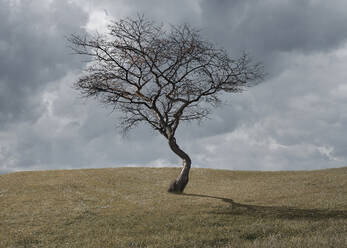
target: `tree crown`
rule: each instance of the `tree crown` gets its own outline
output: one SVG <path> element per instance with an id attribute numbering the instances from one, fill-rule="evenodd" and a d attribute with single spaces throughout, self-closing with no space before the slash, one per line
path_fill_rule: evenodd
<path id="1" fill-rule="evenodd" d="M 108 26 L 109 34 L 105 35 L 84 36 L 72 35 L 69 40 L 77 54 L 86 55 L 90 58 L 90 62 L 74 86 L 86 97 L 97 97 L 104 103 L 112 106 L 124 114 L 120 123 L 125 132 L 143 121 L 169 139 L 173 137 L 181 121 L 200 120 L 207 116 L 210 112 L 210 108 L 216 106 L 220 101 L 221 93 L 226 92 L 232 93 L 240 92 L 247 86 L 263 78 L 263 70 L 261 64 L 252 64 L 248 56 L 244 54 L 237 59 L 230 58 L 225 50 L 216 48 L 213 44 L 202 39 L 199 32 L 187 24 L 175 26 L 171 25 L 169 29 L 148 20 L 141 15 L 134 19 L 129 18 L 113 22 Z"/>

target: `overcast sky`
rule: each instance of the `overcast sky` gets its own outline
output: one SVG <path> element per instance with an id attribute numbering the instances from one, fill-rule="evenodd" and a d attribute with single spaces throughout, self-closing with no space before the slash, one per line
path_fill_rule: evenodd
<path id="1" fill-rule="evenodd" d="M 164 138 L 144 126 L 134 130 L 125 139 L 117 128 L 117 114 L 93 100 L 83 100 L 71 87 L 85 65 L 81 58 L 71 54 L 65 37 L 73 33 L 103 31 L 110 20 L 123 18 L 141 13 L 155 21 L 174 24 L 188 23 L 200 29 L 204 37 L 236 57 L 245 49 L 257 61 L 263 61 L 268 76 L 263 83 L 238 95 L 228 95 L 226 104 L 216 110 L 208 121 L 181 126 L 176 140 L 191 156 L 194 167 L 202 167 L 237 170 L 284 170 L 315 169 L 347 166 L 347 1 L 343 0 L 221 0 L 217 1 L 197 0 L 172 1 L 154 0 L 0 0 L 0 173 L 23 170 L 118 167 L 123 166 L 180 166 L 180 161 L 170 150 Z"/>

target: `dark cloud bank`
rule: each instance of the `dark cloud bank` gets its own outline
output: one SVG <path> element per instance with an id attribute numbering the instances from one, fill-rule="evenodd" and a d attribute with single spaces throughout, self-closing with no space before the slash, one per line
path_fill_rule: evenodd
<path id="1" fill-rule="evenodd" d="M 346 70 L 347 64 L 347 5 L 345 1 L 186 1 L 78 1 L 46 1 L 42 0 L 26 1 L 14 1 L 0 0 L 0 173 L 19 170 L 80 168 L 134 165 L 157 166 L 179 165 L 179 160 L 170 152 L 165 140 L 146 127 L 137 128 L 128 138 L 123 138 L 116 128 L 117 113 L 113 113 L 96 102 L 82 100 L 71 86 L 83 66 L 81 59 L 71 55 L 65 37 L 70 34 L 102 27 L 106 19 L 127 17 L 142 13 L 148 17 L 161 22 L 178 23 L 186 22 L 198 27 L 207 38 L 236 55 L 246 49 L 255 59 L 263 62 L 269 75 L 263 83 L 241 94 L 228 96 L 227 103 L 212 115 L 211 119 L 200 124 L 194 123 L 181 127 L 177 139 L 192 157 L 194 166 L 215 168 L 275 170 L 284 169 L 313 169 L 345 166 L 347 157 L 347 141 L 344 137 L 347 130 L 347 74 Z"/>

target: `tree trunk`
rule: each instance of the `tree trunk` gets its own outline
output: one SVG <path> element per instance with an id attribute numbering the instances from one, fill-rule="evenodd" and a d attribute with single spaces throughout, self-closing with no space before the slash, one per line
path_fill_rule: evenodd
<path id="1" fill-rule="evenodd" d="M 173 137 L 169 139 L 169 145 L 172 151 L 176 154 L 183 160 L 181 173 L 180 174 L 177 179 L 174 180 L 171 184 L 168 190 L 168 192 L 175 193 L 182 193 L 188 183 L 189 179 L 189 173 L 191 166 L 191 160 L 189 156 L 177 145 L 176 141 L 177 140 Z"/>

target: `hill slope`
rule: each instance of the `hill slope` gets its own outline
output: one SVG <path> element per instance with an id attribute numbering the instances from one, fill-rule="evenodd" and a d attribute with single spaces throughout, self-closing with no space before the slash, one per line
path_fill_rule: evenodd
<path id="1" fill-rule="evenodd" d="M 27 172 L 0 175 L 0 247 L 347 247 L 347 167 L 343 168 L 315 171 L 285 172 L 248 172 L 202 169 L 192 169 L 191 178 L 184 195 L 170 194 L 166 192 L 169 183 L 179 172 L 179 168 L 124 168 L 89 170 Z"/>

